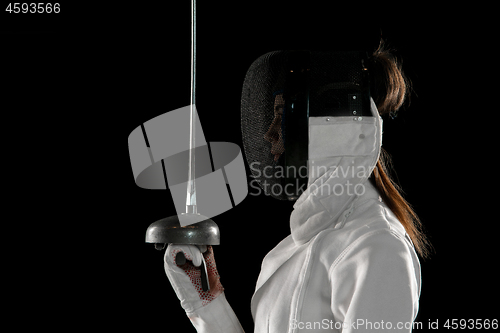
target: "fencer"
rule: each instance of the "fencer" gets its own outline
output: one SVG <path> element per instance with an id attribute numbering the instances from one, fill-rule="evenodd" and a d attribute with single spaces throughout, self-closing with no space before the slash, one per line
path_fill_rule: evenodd
<path id="1" fill-rule="evenodd" d="M 407 86 L 401 68 L 389 51 L 380 46 L 368 59 L 370 64 L 360 70 L 370 70 L 370 89 L 367 109 L 360 113 L 356 99 L 356 84 L 325 83 L 318 94 L 309 93 L 309 106 L 324 105 L 335 109 L 336 99 L 313 101 L 329 94 L 342 94 L 351 99 L 349 114 L 316 115 L 310 110 L 307 120 L 307 187 L 297 197 L 290 219 L 290 234 L 265 256 L 250 307 L 254 321 L 254 333 L 315 332 L 371 332 L 375 330 L 398 332 L 409 332 L 418 312 L 421 282 L 419 255 L 425 256 L 426 242 L 414 212 L 402 197 L 385 171 L 382 151 L 382 115 L 396 112 L 404 102 Z M 245 332 L 226 298 L 215 263 L 213 248 L 170 244 L 165 253 L 164 262 L 166 274 L 194 328 L 201 333 L 238 333 Z M 253 115 L 241 115 L 254 124 L 265 118 L 252 140 L 261 139 L 260 145 L 266 146 L 267 160 L 262 162 L 276 167 L 286 165 L 287 144 L 294 135 L 284 118 L 291 117 L 289 112 L 299 103 L 287 88 L 288 73 L 271 78 L 279 83 L 263 85 L 267 92 L 260 94 L 266 101 L 250 101 L 254 83 L 244 83 L 250 92 L 242 97 L 242 104 L 250 103 Z M 280 54 L 268 54 L 248 72 L 246 80 L 257 80 L 264 70 L 263 64 L 273 66 Z M 205 259 L 210 282 L 210 292 L 204 292 L 201 288 L 200 272 L 195 268 L 201 264 L 201 255 Z M 175 262 L 176 253 L 183 251 L 188 262 L 180 267 Z M 257 104 L 269 109 L 266 116 L 255 114 L 259 112 Z M 246 153 L 256 145 L 243 142 Z M 243 132 L 244 141 L 249 140 L 250 134 Z"/>

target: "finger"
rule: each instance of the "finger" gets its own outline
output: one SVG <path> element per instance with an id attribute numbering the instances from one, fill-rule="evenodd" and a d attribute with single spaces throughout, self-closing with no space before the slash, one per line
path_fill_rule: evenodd
<path id="1" fill-rule="evenodd" d="M 204 258 L 206 259 L 212 257 L 213 257 L 213 248 L 210 244 L 209 246 L 208 244 L 207 249 L 203 254 Z"/>
<path id="2" fill-rule="evenodd" d="M 165 254 L 165 261 L 170 263 L 174 263 L 178 265 L 182 265 L 182 260 L 179 254 L 179 258 L 178 253 L 182 252 L 186 260 L 192 261 L 192 264 L 196 267 L 200 267 L 202 260 L 202 256 L 201 252 L 196 245 L 173 244 L 169 244 L 169 245 Z M 177 258 L 181 259 L 178 263 Z"/>
<path id="3" fill-rule="evenodd" d="M 190 245 L 191 254 L 193 266 L 197 267 L 201 266 L 202 262 L 202 253 L 198 247 Z"/>

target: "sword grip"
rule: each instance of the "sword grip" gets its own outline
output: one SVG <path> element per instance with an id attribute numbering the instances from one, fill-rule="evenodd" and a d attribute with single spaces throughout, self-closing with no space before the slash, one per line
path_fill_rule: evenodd
<path id="1" fill-rule="evenodd" d="M 186 263 L 186 259 L 183 252 L 181 251 L 176 254 L 175 263 L 179 266 L 181 266 L 185 264 Z"/>
<path id="2" fill-rule="evenodd" d="M 201 283 L 203 291 L 208 292 L 206 291 L 210 291 L 210 287 L 208 277 L 207 271 L 204 259 L 202 255 L 202 263 L 200 267 L 201 273 Z"/>

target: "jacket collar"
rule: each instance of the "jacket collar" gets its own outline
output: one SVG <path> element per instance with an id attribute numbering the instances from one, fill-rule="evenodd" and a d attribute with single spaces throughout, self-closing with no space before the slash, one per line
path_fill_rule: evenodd
<path id="1" fill-rule="evenodd" d="M 371 110 L 373 117 L 309 117 L 309 180 L 307 188 L 298 199 L 294 206 L 290 219 L 291 235 L 296 245 L 301 245 L 307 242 L 321 231 L 325 229 L 334 227 L 341 219 L 341 215 L 345 210 L 353 207 L 354 202 L 358 197 L 363 196 L 368 188 L 373 187 L 367 180 L 374 168 L 379 157 L 382 141 L 382 121 L 373 100 L 371 100 Z"/>

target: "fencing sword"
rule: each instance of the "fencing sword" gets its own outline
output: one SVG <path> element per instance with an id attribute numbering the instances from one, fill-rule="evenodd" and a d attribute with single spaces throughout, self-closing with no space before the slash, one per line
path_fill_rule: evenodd
<path id="1" fill-rule="evenodd" d="M 186 203 L 186 211 L 182 216 L 184 220 L 202 221 L 201 222 L 189 224 L 184 227 L 181 226 L 177 215 L 168 217 L 152 223 L 148 228 L 146 234 L 146 242 L 151 243 L 155 243 L 155 248 L 162 251 L 168 243 L 192 245 L 220 245 L 220 236 L 219 229 L 216 223 L 209 218 L 199 214 L 197 211 L 196 192 L 195 155 L 195 143 L 196 135 L 195 131 L 196 117 L 195 99 L 196 89 L 196 0 L 191 0 L 191 89 L 190 120 L 189 158 Z M 201 273 L 201 281 L 203 291 L 209 291 L 210 289 L 205 261 L 202 255 L 202 263 L 200 267 Z M 176 255 L 176 263 L 181 266 L 187 262 L 182 251 Z"/>

